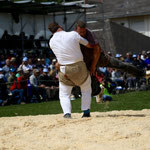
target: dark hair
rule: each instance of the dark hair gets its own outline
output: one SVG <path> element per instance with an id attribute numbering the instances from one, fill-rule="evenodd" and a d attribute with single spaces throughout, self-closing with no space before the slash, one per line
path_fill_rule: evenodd
<path id="1" fill-rule="evenodd" d="M 86 28 L 86 23 L 80 20 L 79 19 L 76 23 L 76 29 L 78 25 L 80 28 Z"/>
<path id="2" fill-rule="evenodd" d="M 48 27 L 49 30 L 53 33 L 54 33 L 61 27 L 57 24 L 59 23 L 54 22 L 52 23 L 50 23 Z"/>

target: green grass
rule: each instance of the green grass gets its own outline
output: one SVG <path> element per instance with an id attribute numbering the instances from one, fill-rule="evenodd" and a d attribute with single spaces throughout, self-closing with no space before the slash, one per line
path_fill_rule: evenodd
<path id="1" fill-rule="evenodd" d="M 108 105 L 105 103 L 101 104 L 97 104 L 94 97 L 92 100 L 91 111 L 93 112 L 97 111 L 98 112 L 103 112 L 117 110 L 135 110 L 150 109 L 150 91 L 142 91 L 138 92 L 134 92 L 123 94 L 113 95 L 113 101 L 108 104 Z M 53 101 L 41 103 L 28 104 L 22 105 L 15 105 L 0 107 L 0 117 L 13 116 L 21 116 L 36 115 L 53 114 L 57 114 L 62 113 L 62 109 L 61 108 L 58 99 L 57 101 Z M 70 102 L 72 102 L 72 111 L 73 113 L 77 112 L 81 112 L 80 108 L 81 102 L 81 101 L 82 100 L 78 99 Z"/>

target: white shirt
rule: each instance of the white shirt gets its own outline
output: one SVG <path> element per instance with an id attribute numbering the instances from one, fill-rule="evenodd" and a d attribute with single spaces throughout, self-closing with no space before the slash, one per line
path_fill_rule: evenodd
<path id="1" fill-rule="evenodd" d="M 23 71 L 27 71 L 30 70 L 30 66 L 28 65 L 23 65 L 22 67 Z"/>
<path id="2" fill-rule="evenodd" d="M 73 31 L 69 32 L 61 31 L 57 32 L 56 32 L 51 39 L 49 44 L 52 50 L 57 58 L 59 64 L 63 65 L 77 63 L 75 62 L 83 61 L 83 57 L 82 53 L 80 49 L 80 44 L 87 45 L 88 43 L 88 41 L 80 36 L 77 32 Z"/>

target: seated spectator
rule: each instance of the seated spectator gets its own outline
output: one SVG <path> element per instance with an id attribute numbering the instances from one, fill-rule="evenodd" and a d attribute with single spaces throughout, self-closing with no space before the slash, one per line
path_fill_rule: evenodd
<path id="1" fill-rule="evenodd" d="M 6 64 L 3 68 L 4 73 L 7 80 L 8 80 L 10 68 L 10 60 L 8 59 L 6 59 Z"/>
<path id="2" fill-rule="evenodd" d="M 128 63 L 131 63 L 131 65 L 133 61 L 132 57 L 132 53 L 131 52 L 127 52 L 129 53 L 126 53 L 126 59 L 124 61 Z"/>
<path id="3" fill-rule="evenodd" d="M 3 69 L 1 67 L 0 70 L 0 105 L 2 105 L 4 101 L 5 100 L 9 97 L 6 95 L 8 95 L 6 83 L 7 83 L 3 73 Z"/>
<path id="4" fill-rule="evenodd" d="M 107 101 L 111 101 L 112 100 L 112 96 L 113 88 L 111 85 L 111 82 L 108 81 L 110 80 L 104 79 L 100 85 L 101 89 L 100 93 L 96 96 L 96 102 L 99 103 L 106 102 Z"/>
<path id="5" fill-rule="evenodd" d="M 31 69 L 28 63 L 28 58 L 26 57 L 25 56 L 22 60 L 22 64 L 18 67 L 21 69 L 22 67 L 23 72 L 31 70 Z"/>
<path id="6" fill-rule="evenodd" d="M 32 58 L 29 58 L 28 61 L 28 66 L 31 71 L 32 71 L 34 66 L 33 63 Z"/>
<path id="7" fill-rule="evenodd" d="M 18 67 L 16 60 L 16 57 L 12 57 L 10 60 L 10 68 L 14 68 L 17 69 Z"/>
<path id="8" fill-rule="evenodd" d="M 37 69 L 42 71 L 43 68 L 41 59 L 39 58 L 37 58 L 36 65 L 36 67 Z"/>
<path id="9" fill-rule="evenodd" d="M 145 61 L 144 61 L 146 65 L 146 69 L 149 70 L 150 70 L 150 51 L 147 52 L 147 57 Z"/>
<path id="10" fill-rule="evenodd" d="M 144 69 L 146 66 L 145 62 L 143 61 L 145 60 L 142 60 L 140 55 L 137 55 L 138 67 Z"/>
<path id="11" fill-rule="evenodd" d="M 3 68 L 0 68 L 0 73 L 1 79 L 2 77 L 5 81 L 6 83 L 7 81 L 7 80 L 5 76 L 4 75 Z"/>
<path id="12" fill-rule="evenodd" d="M 45 68 L 44 67 L 43 72 L 39 77 L 39 82 L 42 87 L 46 90 L 46 93 L 48 97 L 48 99 L 54 99 L 58 98 L 58 87 L 57 86 L 53 86 L 53 81 L 52 80 L 48 75 L 48 70 L 49 69 Z"/>
<path id="13" fill-rule="evenodd" d="M 0 54 L 0 67 L 2 68 L 5 64 L 5 56 L 2 54 Z"/>
<path id="14" fill-rule="evenodd" d="M 41 62 L 42 68 L 48 68 L 48 65 L 46 65 L 44 57 L 43 59 L 42 57 Z"/>
<path id="15" fill-rule="evenodd" d="M 17 71 L 16 76 L 17 78 L 23 75 L 23 69 L 22 68 L 18 68 Z"/>
<path id="16" fill-rule="evenodd" d="M 121 86 L 123 88 L 125 86 L 124 83 L 124 79 L 123 74 L 120 70 L 114 69 L 113 70 L 111 76 L 112 81 L 116 83 L 118 85 L 116 86 Z"/>
<path id="17" fill-rule="evenodd" d="M 141 60 L 145 61 L 147 56 L 146 51 L 142 51 L 141 58 Z"/>
<path id="18" fill-rule="evenodd" d="M 49 66 L 51 63 L 51 61 L 49 57 L 49 54 L 46 55 L 45 53 L 44 59 L 45 57 L 45 62 L 46 66 Z"/>
<path id="19" fill-rule="evenodd" d="M 50 70 L 51 70 L 55 69 L 55 65 L 57 61 L 54 57 L 54 59 L 52 61 L 51 65 L 49 66 Z"/>
<path id="20" fill-rule="evenodd" d="M 33 72 L 33 74 L 29 77 L 31 78 L 29 78 L 32 89 L 32 95 L 35 95 L 40 103 L 41 99 L 43 101 L 45 101 L 46 97 L 46 93 L 44 87 L 43 89 L 44 86 L 43 85 L 39 85 L 38 76 L 39 78 L 39 70 L 38 69 L 34 69 Z"/>
<path id="21" fill-rule="evenodd" d="M 24 91 L 22 89 L 18 89 L 18 84 L 16 76 L 16 69 L 15 68 L 11 68 L 10 71 L 10 75 L 8 79 L 8 88 L 10 91 L 12 96 L 10 97 L 12 98 L 10 98 L 8 103 L 11 104 L 19 104 L 24 100 L 23 93 Z"/>
<path id="22" fill-rule="evenodd" d="M 51 83 L 55 86 L 58 86 L 58 70 L 55 66 L 57 63 L 56 59 L 54 59 L 53 58 L 52 63 L 49 68 L 50 69 L 49 74 L 49 75 L 53 81 L 53 83 Z"/>

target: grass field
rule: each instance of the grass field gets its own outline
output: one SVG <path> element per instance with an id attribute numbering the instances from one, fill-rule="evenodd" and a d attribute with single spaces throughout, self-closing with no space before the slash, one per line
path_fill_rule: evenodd
<path id="1" fill-rule="evenodd" d="M 116 110 L 135 110 L 150 109 L 150 91 L 141 91 L 139 92 L 132 92 L 123 94 L 113 95 L 113 101 L 108 104 L 106 103 L 101 104 L 97 104 L 94 97 L 93 96 L 91 108 L 91 112 L 96 112 L 94 111 L 101 112 Z M 15 105 L 0 107 L 0 117 L 15 116 L 21 116 L 36 115 L 53 114 L 57 114 L 62 113 L 62 111 L 58 100 L 54 101 L 53 101 L 41 103 L 37 103 L 20 105 Z M 72 101 L 72 111 L 73 113 L 77 112 L 81 112 L 80 108 L 81 102 L 80 98 L 76 100 Z"/>

